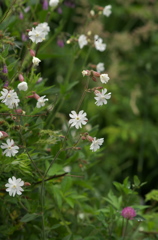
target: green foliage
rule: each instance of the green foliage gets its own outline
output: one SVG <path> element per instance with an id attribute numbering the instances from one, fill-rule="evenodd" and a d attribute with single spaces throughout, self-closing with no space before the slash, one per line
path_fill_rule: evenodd
<path id="1" fill-rule="evenodd" d="M 5 240 L 15 239 L 46 240 L 103 240 L 107 239 L 120 240 L 131 239 L 146 240 L 158 239 L 157 229 L 158 223 L 157 204 L 158 198 L 157 169 L 158 139 L 157 124 L 158 106 L 157 86 L 158 62 L 157 57 L 158 51 L 157 14 L 158 5 L 157 1 L 114 0 L 104 3 L 100 0 L 87 0 L 69 1 L 76 4 L 74 8 L 67 7 L 65 0 L 59 2 L 59 7 L 46 10 L 42 8 L 43 1 L 35 0 L 24 1 L 18 0 L 13 1 L 5 0 L 1 3 L 0 15 L 1 19 L 0 42 L 0 89 L 4 87 L 9 90 L 14 89 L 17 93 L 20 100 L 19 107 L 10 109 L 1 101 L 0 112 L 0 130 L 6 132 L 19 148 L 19 152 L 14 156 L 7 158 L 0 147 L 0 166 L 0 239 Z M 47 22 L 50 27 L 50 31 L 45 41 L 37 44 L 31 42 L 28 38 L 28 32 L 33 27 L 42 22 Z M 101 62 L 105 62 L 105 71 L 111 76 L 108 84 L 104 85 L 100 83 L 98 78 L 93 80 L 82 75 L 83 70 L 97 70 L 93 66 Z M 81 129 L 69 128 L 68 123 L 70 110 L 86 110 L 88 118 L 88 124 Z M 23 195 L 9 196 L 5 185 L 12 176 L 22 179 L 25 183 Z M 101 86 L 112 93 L 112 97 L 105 106 L 95 106 L 93 89 Z M 104 138 L 104 144 L 101 149 L 96 152 L 90 150 L 90 142 L 82 139 L 87 132 L 91 137 Z M 96 34 L 100 36 L 107 45 L 106 53 L 95 50 L 93 39 Z M 122 209 L 129 206 L 133 207 L 138 215 L 132 220 L 124 219 L 121 214 Z M 36 107 L 37 99 L 29 97 L 36 93 L 40 96 L 46 95 L 49 100 L 40 108 Z M 105 4 L 112 4 L 112 14 L 108 17 L 98 13 Z M 18 86 L 20 73 L 28 84 L 28 91 L 19 91 Z M 87 35 L 88 45 L 80 49 L 78 43 L 78 37 L 82 34 Z M 36 57 L 40 58 L 41 62 L 37 67 L 32 65 L 31 49 L 35 51 Z M 57 46 L 58 39 L 63 41 L 64 47 Z M 96 16 L 91 16 L 90 10 L 94 10 Z M 7 142 L 2 137 L 1 144 Z M 144 196 L 146 201 L 149 205 L 144 205 Z M 4 72 L 5 65 L 9 72 Z M 24 15 L 21 20 L 20 14 Z"/>

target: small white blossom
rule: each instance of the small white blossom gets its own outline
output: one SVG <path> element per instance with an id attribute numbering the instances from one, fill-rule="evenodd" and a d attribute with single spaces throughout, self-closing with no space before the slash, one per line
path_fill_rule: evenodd
<path id="1" fill-rule="evenodd" d="M 75 111 L 70 111 L 72 112 L 68 115 L 72 118 L 69 120 L 69 125 L 70 123 L 71 127 L 75 126 L 77 129 L 82 127 L 82 125 L 86 125 L 88 120 L 86 117 L 87 114 L 82 110 L 77 114 Z"/>
<path id="2" fill-rule="evenodd" d="M 87 75 L 88 75 L 88 74 L 87 70 L 83 70 L 82 73 L 83 77 Z"/>
<path id="3" fill-rule="evenodd" d="M 3 103 L 7 106 L 9 107 L 7 108 L 13 109 L 13 108 L 18 106 L 18 104 L 20 101 L 18 97 L 16 92 L 13 91 L 15 90 L 12 90 L 8 91 L 8 90 L 4 88 L 1 92 L 2 96 L 0 98 L 2 103 Z"/>
<path id="4" fill-rule="evenodd" d="M 39 58 L 33 56 L 32 62 L 34 66 L 38 66 L 41 61 Z"/>
<path id="5" fill-rule="evenodd" d="M 45 37 L 47 35 L 50 30 L 50 27 L 49 27 L 47 22 L 43 22 L 45 23 L 41 23 L 36 26 L 36 30 L 41 31 L 44 35 L 45 33 Z"/>
<path id="6" fill-rule="evenodd" d="M 50 0 L 49 3 L 50 7 L 55 7 L 59 4 L 59 0 Z"/>
<path id="7" fill-rule="evenodd" d="M 64 171 L 68 173 L 71 172 L 71 166 L 65 166 L 63 169 Z"/>
<path id="8" fill-rule="evenodd" d="M 20 91 L 27 91 L 28 90 L 28 86 L 26 81 L 25 83 L 24 81 L 20 83 L 19 82 L 18 86 L 17 86 Z"/>
<path id="9" fill-rule="evenodd" d="M 8 179 L 8 183 L 6 184 L 5 185 L 6 189 L 7 187 L 6 191 L 9 192 L 9 195 L 14 197 L 16 194 L 19 195 L 23 194 L 22 193 L 23 190 L 24 192 L 23 188 L 20 188 L 24 185 L 24 181 L 21 180 L 21 178 L 16 179 L 14 176 L 13 177 Z"/>
<path id="10" fill-rule="evenodd" d="M 32 40 L 32 42 L 38 43 L 43 41 L 44 39 L 45 41 L 45 34 L 40 28 L 39 30 L 36 26 L 36 28 L 32 28 L 31 32 L 30 30 L 28 34 L 30 39 Z"/>
<path id="11" fill-rule="evenodd" d="M 48 98 L 44 98 L 47 96 L 45 95 L 43 96 L 39 98 L 38 98 L 36 106 L 37 108 L 41 108 L 41 107 L 45 106 L 45 102 L 48 101 Z"/>
<path id="12" fill-rule="evenodd" d="M 108 75 L 109 74 L 101 74 L 100 77 L 101 82 L 106 84 L 110 79 Z"/>
<path id="13" fill-rule="evenodd" d="M 98 63 L 96 67 L 97 72 L 101 73 L 102 72 L 105 70 L 104 65 L 104 63 Z"/>
<path id="14" fill-rule="evenodd" d="M 102 52 L 106 49 L 106 45 L 107 44 L 103 43 L 103 39 L 101 37 L 100 39 L 98 35 L 95 35 L 94 38 L 94 44 L 96 49 Z"/>
<path id="15" fill-rule="evenodd" d="M 94 138 L 91 145 L 90 146 L 90 150 L 92 150 L 94 152 L 98 150 L 103 143 L 104 142 L 104 138 L 96 139 L 96 137 L 94 137 Z"/>
<path id="16" fill-rule="evenodd" d="M 88 44 L 87 37 L 83 34 L 81 35 L 80 36 L 78 39 L 79 46 L 81 49 L 86 45 Z"/>
<path id="17" fill-rule="evenodd" d="M 1 148 L 6 150 L 3 151 L 3 155 L 6 155 L 8 157 L 15 156 L 18 151 L 19 147 L 18 146 L 14 146 L 14 141 L 10 139 L 6 139 L 8 140 L 6 142 L 8 143 L 2 143 Z"/>
<path id="18" fill-rule="evenodd" d="M 111 93 L 107 93 L 106 95 L 107 89 L 106 88 L 101 91 L 103 92 L 97 91 L 96 91 L 95 95 L 97 96 L 95 97 L 94 97 L 96 101 L 95 104 L 98 106 L 102 106 L 103 104 L 107 104 L 107 99 L 110 99 L 111 97 Z"/>
<path id="19" fill-rule="evenodd" d="M 110 5 L 108 5 L 104 7 L 103 11 L 103 15 L 104 15 L 108 17 L 111 15 L 112 11 L 111 10 L 112 6 Z"/>

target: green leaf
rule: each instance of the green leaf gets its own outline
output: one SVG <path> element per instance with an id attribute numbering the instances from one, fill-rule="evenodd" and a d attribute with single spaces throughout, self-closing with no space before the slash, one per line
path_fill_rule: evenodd
<path id="1" fill-rule="evenodd" d="M 22 217 L 20 221 L 23 222 L 28 222 L 33 220 L 40 216 L 42 216 L 36 213 L 30 214 L 27 213 L 27 214 Z"/>

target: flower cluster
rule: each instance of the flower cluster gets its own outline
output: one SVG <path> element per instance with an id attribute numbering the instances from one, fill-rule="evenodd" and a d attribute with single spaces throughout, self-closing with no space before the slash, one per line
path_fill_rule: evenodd
<path id="1" fill-rule="evenodd" d="M 44 40 L 45 40 L 46 35 L 49 33 L 50 29 L 50 27 L 49 27 L 47 22 L 42 23 L 38 24 L 35 28 L 31 28 L 33 29 L 28 33 L 29 37 L 32 41 L 33 42 L 38 43 L 43 41 Z"/>
<path id="2" fill-rule="evenodd" d="M 131 207 L 126 207 L 122 210 L 121 214 L 123 217 L 129 220 L 132 220 L 136 215 L 136 211 Z"/>

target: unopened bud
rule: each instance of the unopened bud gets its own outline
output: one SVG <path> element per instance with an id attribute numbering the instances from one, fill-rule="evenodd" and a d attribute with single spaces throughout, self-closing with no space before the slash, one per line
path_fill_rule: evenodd
<path id="1" fill-rule="evenodd" d="M 96 72 L 97 71 L 92 71 L 93 76 L 96 77 L 100 77 L 100 73 Z"/>
<path id="2" fill-rule="evenodd" d="M 32 185 L 28 182 L 24 182 L 24 185 L 26 186 L 30 186 Z"/>
<path id="3" fill-rule="evenodd" d="M 30 54 L 33 58 L 34 57 L 36 53 L 35 52 L 34 50 L 30 49 Z"/>
<path id="4" fill-rule="evenodd" d="M 92 142 L 94 139 L 94 138 L 88 135 L 87 138 L 88 141 Z"/>
<path id="5" fill-rule="evenodd" d="M 19 74 L 18 78 L 19 76 L 19 81 L 22 82 L 24 81 L 24 78 L 22 74 Z"/>
<path id="6" fill-rule="evenodd" d="M 2 131 L 0 131 L 0 139 L 1 139 L 5 138 L 9 136 L 6 132 Z"/>
<path id="7" fill-rule="evenodd" d="M 4 65 L 2 71 L 2 73 L 6 73 L 4 74 L 8 73 L 8 70 L 6 65 Z"/>

